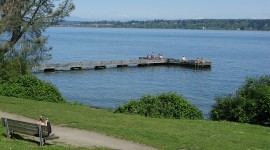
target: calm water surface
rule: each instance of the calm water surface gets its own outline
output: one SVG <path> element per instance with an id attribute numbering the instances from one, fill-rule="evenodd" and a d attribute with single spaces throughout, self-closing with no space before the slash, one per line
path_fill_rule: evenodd
<path id="1" fill-rule="evenodd" d="M 184 55 L 190 59 L 195 59 L 201 57 L 212 61 L 212 70 L 196 70 L 178 67 L 167 67 L 163 66 L 147 67 L 112 68 L 104 70 L 72 71 L 68 72 L 42 73 L 35 74 L 37 77 L 44 80 L 52 83 L 57 86 L 64 96 L 70 101 L 77 101 L 92 106 L 106 108 L 114 108 L 127 102 L 131 99 L 135 99 L 147 94 L 155 94 L 167 92 L 175 92 L 182 95 L 191 102 L 201 109 L 207 118 L 212 105 L 215 103 L 214 97 L 235 92 L 242 84 L 246 76 L 270 75 L 270 32 L 240 31 L 216 31 L 194 30 L 174 30 L 144 29 L 74 28 L 55 27 L 47 30 L 46 34 L 49 36 L 49 45 L 53 47 L 51 53 L 53 57 L 48 63 L 65 62 L 74 62 L 104 60 L 123 60 L 136 59 L 150 52 L 154 52 L 155 54 L 162 53 L 164 57 L 178 58 Z"/>

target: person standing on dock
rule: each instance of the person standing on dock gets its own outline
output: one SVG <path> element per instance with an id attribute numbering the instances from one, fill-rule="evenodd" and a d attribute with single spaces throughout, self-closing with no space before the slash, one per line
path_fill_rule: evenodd
<path id="1" fill-rule="evenodd" d="M 151 56 L 151 59 L 155 58 L 155 56 L 154 52 L 152 52 L 150 58 Z"/>
<path id="2" fill-rule="evenodd" d="M 184 56 L 183 55 L 181 60 L 183 61 L 187 61 L 186 57 Z"/>
<path id="3" fill-rule="evenodd" d="M 196 60 L 196 63 L 205 63 L 204 59 L 202 57 L 198 57 Z"/>
<path id="4" fill-rule="evenodd" d="M 147 59 L 150 59 L 151 58 L 149 52 L 147 55 Z"/>

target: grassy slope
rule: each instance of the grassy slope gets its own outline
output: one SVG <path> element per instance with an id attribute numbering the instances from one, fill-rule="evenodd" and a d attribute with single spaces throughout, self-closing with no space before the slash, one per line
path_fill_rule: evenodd
<path id="1" fill-rule="evenodd" d="M 22 140 L 14 139 L 9 139 L 7 138 L 3 135 L 1 134 L 5 132 L 5 130 L 1 125 L 0 127 L 0 149 L 3 150 L 32 150 L 36 149 L 49 150 L 76 150 L 74 149 L 81 150 L 88 150 L 85 148 L 78 148 L 68 147 L 53 145 L 41 147 L 38 146 L 39 143 L 37 142 L 31 142 Z M 94 148 L 93 150 L 95 150 Z M 98 150 L 97 148 L 96 150 Z M 102 150 L 101 148 L 100 150 Z"/>
<path id="2" fill-rule="evenodd" d="M 0 110 L 26 116 L 30 118 L 37 119 L 40 114 L 43 114 L 48 117 L 53 124 L 58 125 L 60 124 L 72 127 L 90 130 L 104 133 L 118 137 L 131 140 L 162 149 L 230 149 L 270 149 L 270 128 L 252 125 L 226 122 L 201 121 L 185 120 L 157 119 L 131 115 L 117 114 L 107 110 L 88 108 L 90 107 L 85 106 L 66 104 L 59 104 L 26 100 L 4 97 L 0 97 Z"/>
<path id="3" fill-rule="evenodd" d="M 39 145 L 38 141 L 30 141 L 22 140 L 18 138 L 19 139 L 10 139 L 6 138 L 4 134 L 6 131 L 1 125 L 0 128 L 0 149 L 3 150 L 32 150 L 36 149 L 49 150 L 109 150 L 105 148 L 95 148 L 91 149 L 85 148 L 78 148 L 65 146 L 53 145 L 41 147 L 37 146 Z"/>

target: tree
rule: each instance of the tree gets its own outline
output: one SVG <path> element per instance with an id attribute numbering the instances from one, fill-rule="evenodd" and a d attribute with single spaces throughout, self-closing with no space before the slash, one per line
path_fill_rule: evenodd
<path id="1" fill-rule="evenodd" d="M 235 94 L 222 97 L 216 97 L 216 104 L 212 108 L 210 115 L 212 120 L 224 120 L 238 122 L 256 124 L 266 126 L 270 126 L 270 76 L 265 75 L 260 77 L 252 78 L 251 77 L 247 78 L 243 86 L 238 89 Z"/>
<path id="2" fill-rule="evenodd" d="M 46 47 L 47 37 L 43 36 L 43 32 L 50 26 L 58 23 L 62 21 L 65 17 L 69 16 L 69 13 L 75 8 L 71 0 L 0 0 L 0 10 L 1 14 L 0 19 L 0 57 L 1 63 L 0 67 L 2 68 L 4 63 L 2 62 L 11 62 L 17 65 L 22 67 L 18 70 L 21 74 L 24 74 L 26 68 L 31 67 L 37 65 L 41 62 L 50 58 L 48 52 L 51 48 Z"/>

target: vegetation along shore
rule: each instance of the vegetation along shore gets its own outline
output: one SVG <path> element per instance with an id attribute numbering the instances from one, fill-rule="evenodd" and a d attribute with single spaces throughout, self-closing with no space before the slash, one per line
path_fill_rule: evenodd
<path id="1" fill-rule="evenodd" d="M 270 31 L 270 19 L 189 19 L 187 20 L 158 20 L 138 21 L 134 20 L 130 21 L 106 21 L 108 20 L 100 21 L 70 21 L 62 22 L 58 25 L 56 26 L 75 27 L 86 27 L 109 28 L 145 28 L 168 29 L 189 29 L 212 30 L 243 30 L 266 31 Z"/>

